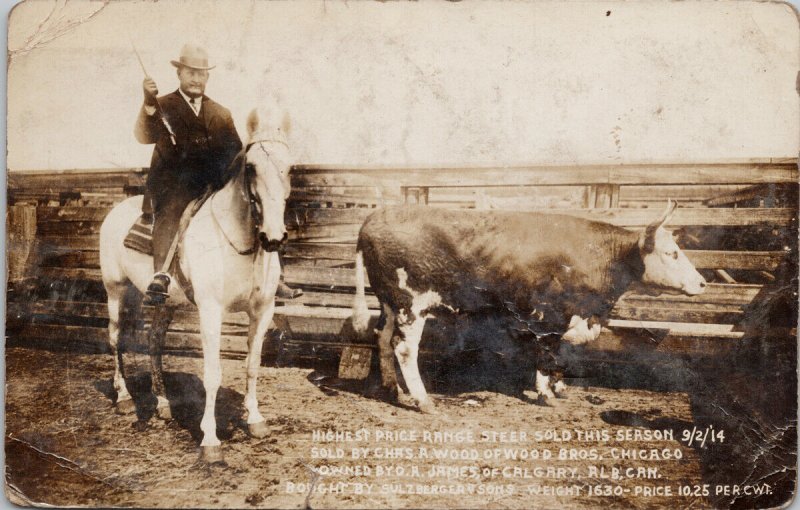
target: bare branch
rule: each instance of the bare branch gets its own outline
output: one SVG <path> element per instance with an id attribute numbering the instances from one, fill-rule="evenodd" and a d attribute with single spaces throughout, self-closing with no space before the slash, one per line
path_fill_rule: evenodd
<path id="1" fill-rule="evenodd" d="M 71 31 L 80 25 L 90 20 L 99 14 L 110 2 L 110 0 L 103 0 L 99 7 L 88 15 L 80 18 L 71 18 L 67 15 L 66 10 L 69 0 L 64 0 L 63 4 L 57 0 L 48 14 L 45 18 L 37 27 L 21 47 L 8 50 L 8 65 L 10 66 L 14 58 L 24 55 L 47 44 Z"/>

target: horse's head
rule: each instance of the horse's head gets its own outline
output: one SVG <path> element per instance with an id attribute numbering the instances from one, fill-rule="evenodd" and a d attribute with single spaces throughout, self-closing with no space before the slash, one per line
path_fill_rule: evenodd
<path id="1" fill-rule="evenodd" d="M 288 237 L 284 222 L 285 205 L 291 190 L 289 175 L 291 163 L 285 136 L 268 109 L 253 109 L 248 117 L 247 124 L 249 142 L 246 149 L 245 180 L 256 225 L 259 244 L 267 252 L 278 251 L 287 241 Z"/>

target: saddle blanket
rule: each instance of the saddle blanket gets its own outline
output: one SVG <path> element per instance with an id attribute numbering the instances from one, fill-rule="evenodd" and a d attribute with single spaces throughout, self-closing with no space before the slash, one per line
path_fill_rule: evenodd
<path id="1" fill-rule="evenodd" d="M 152 215 L 141 214 L 129 230 L 123 242 L 125 247 L 152 257 L 153 253 L 153 219 Z M 199 210 L 206 200 L 210 198 L 213 193 L 208 191 L 199 198 L 191 201 L 186 207 L 180 220 L 180 226 L 176 235 L 181 239 L 190 220 Z"/>
<path id="2" fill-rule="evenodd" d="M 152 241 L 153 233 L 153 224 L 151 215 L 142 214 L 131 227 L 123 243 L 125 247 L 152 257 L 153 253 L 153 245 Z"/>

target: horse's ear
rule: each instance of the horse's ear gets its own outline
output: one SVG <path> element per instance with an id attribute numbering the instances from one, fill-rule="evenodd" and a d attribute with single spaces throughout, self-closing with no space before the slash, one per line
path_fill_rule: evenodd
<path id="1" fill-rule="evenodd" d="M 257 132 L 260 124 L 260 118 L 259 114 L 258 109 L 253 109 L 250 113 L 247 118 L 247 131 L 250 138 L 253 134 Z"/>

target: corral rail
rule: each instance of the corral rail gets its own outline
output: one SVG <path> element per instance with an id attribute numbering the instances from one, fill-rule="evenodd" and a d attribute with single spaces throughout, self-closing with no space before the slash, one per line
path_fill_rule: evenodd
<path id="1" fill-rule="evenodd" d="M 722 345 L 742 338 L 743 311 L 757 299 L 764 299 L 764 289 L 796 269 L 797 187 L 797 160 L 753 160 L 721 163 L 504 167 L 486 168 L 380 168 L 299 165 L 292 170 L 292 192 L 285 217 L 291 238 L 284 257 L 286 281 L 306 291 L 299 300 L 279 303 L 275 321 L 278 353 L 294 356 L 338 352 L 348 344 L 341 334 L 350 310 L 354 279 L 352 267 L 358 230 L 364 219 L 378 206 L 402 203 L 422 203 L 432 207 L 489 208 L 555 212 L 591 218 L 640 230 L 660 213 L 669 197 L 681 204 L 669 226 L 677 231 L 689 257 L 712 283 L 703 296 L 655 296 L 631 290 L 620 299 L 597 348 L 613 350 L 637 340 L 658 344 L 657 348 L 682 350 L 705 349 L 710 338 Z M 97 233 L 100 223 L 115 202 L 141 192 L 146 172 L 140 169 L 9 173 L 9 249 L 10 277 L 7 315 L 10 334 L 17 338 L 106 344 L 106 313 L 99 269 Z M 168 347 L 183 350 L 198 349 L 196 314 L 188 309 L 179 312 L 168 336 Z M 232 314 L 225 323 L 222 350 L 231 356 L 245 353 L 246 317 Z M 370 306 L 374 311 L 378 302 L 371 297 Z M 436 341 L 427 343 L 436 351 Z"/>

